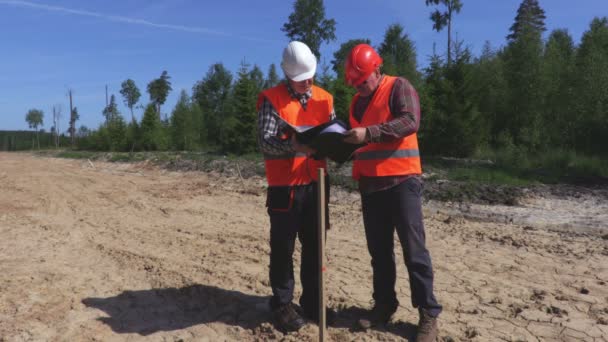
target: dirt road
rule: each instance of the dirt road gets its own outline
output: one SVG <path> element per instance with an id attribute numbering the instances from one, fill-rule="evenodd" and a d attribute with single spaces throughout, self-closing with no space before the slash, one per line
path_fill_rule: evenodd
<path id="1" fill-rule="evenodd" d="M 299 333 L 284 335 L 273 328 L 266 304 L 270 291 L 268 284 L 268 220 L 264 205 L 264 179 L 255 177 L 242 181 L 212 173 L 166 171 L 144 163 L 132 164 L 108 163 L 38 157 L 26 154 L 0 153 L 0 341 L 259 341 L 263 340 L 316 341 L 317 327 L 310 323 Z M 478 222 L 427 210 L 425 224 L 436 275 L 436 295 L 445 308 L 440 323 L 442 341 L 608 341 L 608 240 L 603 235 L 577 235 L 514 224 Z M 371 269 L 362 229 L 358 195 L 334 190 L 331 205 L 332 230 L 328 234 L 329 271 L 327 285 L 330 305 L 339 310 L 338 323 L 327 331 L 332 341 L 412 341 L 418 314 L 411 306 L 407 276 L 401 253 L 396 249 L 398 264 L 398 293 L 401 304 L 392 322 L 385 330 L 357 331 L 352 328 L 358 314 L 371 303 Z"/>

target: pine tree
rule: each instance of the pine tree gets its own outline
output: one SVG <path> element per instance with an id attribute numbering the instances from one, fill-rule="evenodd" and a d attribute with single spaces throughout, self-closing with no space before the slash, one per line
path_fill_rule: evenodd
<path id="1" fill-rule="evenodd" d="M 523 0 L 518 10 L 515 21 L 510 30 L 511 34 L 507 37 L 509 42 L 504 54 L 507 82 L 510 92 L 508 96 L 511 107 L 511 111 L 505 119 L 506 127 L 506 134 L 517 145 L 532 150 L 538 150 L 548 143 L 543 140 L 542 127 L 542 110 L 544 97 L 541 60 L 543 47 L 541 34 L 544 30 L 544 12 L 539 6 L 537 0 Z"/>
<path id="2" fill-rule="evenodd" d="M 284 24 L 281 30 L 286 33 L 286 36 L 292 40 L 298 40 L 308 45 L 312 52 L 316 55 L 318 60 L 321 60 L 320 47 L 323 41 L 330 42 L 336 40 L 335 31 L 335 27 L 336 23 L 334 19 L 325 19 L 325 8 L 322 0 L 295 0 L 293 8 L 293 12 L 289 15 L 288 22 Z"/>
<path id="3" fill-rule="evenodd" d="M 120 92 L 123 97 L 123 100 L 126 106 L 130 109 L 131 115 L 131 121 L 134 122 L 135 118 L 133 108 L 139 100 L 141 96 L 139 89 L 131 78 L 126 80 L 121 83 L 121 88 Z"/>
<path id="4" fill-rule="evenodd" d="M 230 133 L 229 138 L 223 145 L 228 151 L 240 154 L 251 152 L 256 149 L 256 125 L 257 115 L 256 111 L 257 89 L 255 81 L 250 78 L 249 65 L 243 60 L 238 73 L 238 78 L 234 87 L 234 114 L 231 119 L 227 128 Z"/>
<path id="5" fill-rule="evenodd" d="M 518 9 L 514 22 L 510 28 L 510 34 L 506 37 L 510 42 L 517 41 L 527 34 L 539 34 L 545 31 L 545 26 L 544 21 L 546 18 L 544 11 L 540 6 L 538 0 L 523 0 Z"/>
<path id="6" fill-rule="evenodd" d="M 164 129 L 158 116 L 156 105 L 155 103 L 151 103 L 146 106 L 141 123 L 141 145 L 144 150 L 165 150 L 168 144 Z"/>
<path id="7" fill-rule="evenodd" d="M 156 105 L 157 114 L 161 119 L 161 105 L 165 103 L 168 95 L 172 89 L 169 75 L 168 75 L 167 71 L 163 71 L 158 79 L 152 81 L 148 84 L 147 88 L 151 101 Z"/>
<path id="8" fill-rule="evenodd" d="M 409 38 L 400 24 L 393 24 L 388 27 L 385 33 L 384 39 L 377 51 L 383 59 L 383 73 L 395 76 L 399 76 L 407 78 L 416 88 L 420 83 L 420 76 L 417 70 L 416 59 L 416 53 L 413 42 Z"/>
<path id="9" fill-rule="evenodd" d="M 576 98 L 573 86 L 574 76 L 574 66 L 575 48 L 573 40 L 566 30 L 555 30 L 550 35 L 545 46 L 544 56 L 542 60 L 545 94 L 543 121 L 548 140 L 551 147 L 573 148 L 575 132 L 574 121 L 572 115 L 574 108 L 574 99 Z"/>
<path id="10" fill-rule="evenodd" d="M 207 129 L 207 124 L 204 117 L 201 109 L 197 102 L 191 99 L 190 104 L 190 109 L 194 126 L 193 128 L 197 131 L 197 139 L 196 139 L 198 146 L 196 147 L 202 147 L 206 146 L 208 142 Z"/>
<path id="11" fill-rule="evenodd" d="M 489 42 L 485 42 L 480 57 L 476 59 L 474 71 L 475 83 L 478 87 L 478 109 L 488 125 L 489 134 L 488 141 L 496 147 L 505 142 L 499 138 L 504 131 L 505 124 L 504 119 L 508 118 L 510 112 L 507 108 L 507 99 L 508 89 L 504 74 L 504 64 L 499 51 L 494 51 Z"/>
<path id="12" fill-rule="evenodd" d="M 426 93 L 433 100 L 423 108 L 425 115 L 423 121 L 421 117 L 421 144 L 427 153 L 434 154 L 445 154 L 453 156 L 464 157 L 472 155 L 482 144 L 486 143 L 487 131 L 485 122 L 481 116 L 477 107 L 478 101 L 478 88 L 475 83 L 470 51 L 462 47 L 462 42 L 457 41 L 454 45 L 454 60 L 450 66 L 445 65 L 438 55 L 434 54 L 426 71 Z"/>
<path id="13" fill-rule="evenodd" d="M 106 118 L 104 135 L 103 137 L 106 141 L 107 148 L 111 151 L 119 151 L 126 150 L 126 145 L 127 141 L 126 139 L 127 127 L 122 114 L 118 111 L 115 96 L 111 94 L 110 102 L 103 112 L 103 113 Z"/>
<path id="14" fill-rule="evenodd" d="M 118 113 L 118 111 L 115 96 L 111 95 L 109 104 L 105 107 L 102 113 L 102 114 L 105 118 L 105 122 L 107 123 L 113 120 Z"/>
<path id="15" fill-rule="evenodd" d="M 418 132 L 418 136 L 421 150 L 428 155 L 436 155 L 442 153 L 442 148 L 446 143 L 442 141 L 447 135 L 447 113 L 440 109 L 440 103 L 445 101 L 444 99 L 445 67 L 444 62 L 433 48 L 433 53 L 429 59 L 429 65 L 424 70 L 424 81 L 423 90 L 420 95 L 421 107 L 421 111 L 420 126 Z"/>
<path id="16" fill-rule="evenodd" d="M 581 150 L 602 155 L 608 155 L 605 142 L 608 135 L 608 92 L 608 17 L 592 19 L 589 30 L 583 34 L 576 58 L 576 77 L 575 84 L 576 94 L 575 115 L 578 120 L 577 128 L 576 146 Z"/>
<path id="17" fill-rule="evenodd" d="M 193 114 L 191 103 L 190 99 L 185 90 L 182 90 L 176 105 L 172 112 L 170 122 L 171 144 L 172 148 L 176 150 L 193 150 L 199 145 L 200 137 L 197 125 L 197 121 Z"/>
<path id="18" fill-rule="evenodd" d="M 274 63 L 272 63 L 269 67 L 267 78 L 265 80 L 263 89 L 267 89 L 275 86 L 280 82 L 280 78 L 277 72 L 276 67 Z"/>
<path id="19" fill-rule="evenodd" d="M 203 120 L 206 124 L 205 135 L 207 141 L 212 144 L 220 145 L 222 141 L 224 127 L 227 115 L 231 112 L 230 105 L 230 99 L 232 88 L 232 82 L 233 76 L 221 63 L 217 63 L 209 67 L 208 71 L 203 79 L 195 84 L 193 88 L 193 98 L 197 103 L 203 113 Z"/>
<path id="20" fill-rule="evenodd" d="M 463 6 L 462 2 L 459 0 L 426 0 L 426 6 L 443 4 L 446 8 L 445 12 L 441 12 L 438 10 L 432 11 L 430 18 L 433 22 L 433 29 L 439 32 L 446 27 L 448 28 L 447 35 L 447 65 L 450 66 L 452 60 L 451 56 L 452 46 L 452 34 L 451 36 L 453 15 L 460 12 Z"/>
<path id="21" fill-rule="evenodd" d="M 38 127 L 41 127 L 43 124 L 43 120 L 44 114 L 42 110 L 36 109 L 30 109 L 26 114 L 25 120 L 29 124 L 27 125 L 35 131 L 36 140 L 38 144 L 38 148 L 40 148 L 40 145 L 38 133 Z M 32 142 L 32 149 L 34 146 L 34 139 Z"/>
<path id="22" fill-rule="evenodd" d="M 141 150 L 140 142 L 141 144 L 141 130 L 140 126 L 137 121 L 132 120 L 127 124 L 126 133 L 126 145 L 130 147 L 130 151 L 131 153 L 137 150 Z"/>
<path id="23" fill-rule="evenodd" d="M 260 66 L 254 65 L 250 72 L 249 73 L 249 77 L 253 83 L 255 87 L 255 94 L 257 94 L 263 90 L 264 90 L 264 86 L 265 82 L 263 73 L 259 67 Z"/>
<path id="24" fill-rule="evenodd" d="M 479 85 L 475 83 L 471 53 L 468 48 L 462 48 L 462 42 L 456 41 L 454 44 L 454 58 L 453 63 L 448 66 L 446 70 L 446 100 L 444 109 L 448 114 L 448 145 L 444 148 L 453 155 L 460 157 L 465 157 L 473 155 L 476 150 L 487 143 L 487 124 L 483 117 L 481 116 L 477 106 L 479 93 Z"/>

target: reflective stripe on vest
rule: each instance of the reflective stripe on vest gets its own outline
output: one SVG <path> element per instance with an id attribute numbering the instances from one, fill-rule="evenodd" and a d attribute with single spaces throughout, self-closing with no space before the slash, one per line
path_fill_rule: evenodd
<path id="1" fill-rule="evenodd" d="M 275 87 L 265 90 L 258 96 L 258 111 L 265 98 L 270 102 L 281 118 L 291 125 L 300 128 L 313 127 L 328 121 L 333 107 L 333 97 L 326 91 L 313 85 L 312 90 L 312 97 L 308 99 L 306 111 L 303 109 L 299 101 L 291 97 L 285 84 L 281 84 Z M 318 179 L 318 167 L 326 168 L 326 162 L 322 160 L 315 160 L 302 153 L 293 153 L 280 155 L 264 155 L 267 182 L 269 186 L 306 185 Z"/>
<path id="2" fill-rule="evenodd" d="M 390 151 L 380 150 L 376 150 L 368 151 L 357 153 L 355 158 L 358 160 L 368 160 L 381 159 L 396 158 L 419 157 L 419 150 L 415 149 L 405 149 L 403 150 L 394 150 Z"/>
<path id="3" fill-rule="evenodd" d="M 353 178 L 357 180 L 362 176 L 392 176 L 414 174 L 421 174 L 421 166 L 419 154 L 418 143 L 416 134 L 412 134 L 408 136 L 393 142 L 383 143 L 371 143 L 357 150 L 354 155 L 352 174 Z M 358 93 L 351 102 L 350 115 L 350 121 L 351 127 L 365 127 L 390 121 L 393 117 L 390 111 L 389 102 L 390 96 L 396 77 L 388 76 L 385 75 L 379 85 L 362 118 L 361 123 L 354 119 L 353 114 L 353 107 L 359 97 Z"/>

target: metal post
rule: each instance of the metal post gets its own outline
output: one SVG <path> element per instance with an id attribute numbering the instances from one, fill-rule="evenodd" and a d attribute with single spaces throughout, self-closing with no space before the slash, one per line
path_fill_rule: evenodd
<path id="1" fill-rule="evenodd" d="M 75 141 L 75 120 L 73 108 L 72 97 L 72 91 L 73 90 L 69 89 L 70 113 L 70 126 L 69 131 L 70 129 L 70 138 L 71 146 L 74 147 Z"/>
<path id="2" fill-rule="evenodd" d="M 326 201 L 325 194 L 325 175 L 324 168 L 319 168 L 318 172 L 318 242 L 319 250 L 318 254 L 319 280 L 319 321 L 318 325 L 319 329 L 319 342 L 325 342 L 326 318 L 326 305 L 324 288 L 325 251 L 324 253 L 325 243 L 325 227 L 326 223 L 325 221 L 326 215 L 325 211 L 326 207 L 325 205 Z"/>

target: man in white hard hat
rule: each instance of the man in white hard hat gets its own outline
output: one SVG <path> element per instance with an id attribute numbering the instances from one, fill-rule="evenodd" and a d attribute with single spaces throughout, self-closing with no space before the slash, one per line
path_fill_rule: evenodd
<path id="1" fill-rule="evenodd" d="M 326 161 L 313 158 L 314 150 L 297 142 L 292 127 L 301 128 L 317 126 L 335 118 L 332 95 L 321 88 L 313 85 L 318 60 L 306 44 L 298 41 L 292 41 L 284 48 L 281 65 L 286 81 L 274 87 L 265 90 L 259 95 L 257 104 L 258 114 L 258 145 L 264 156 L 266 175 L 268 184 L 266 205 L 270 220 L 270 283 L 273 294 L 270 304 L 277 328 L 283 331 L 297 331 L 305 324 L 305 318 L 318 322 L 318 304 L 319 300 L 318 281 L 318 230 L 317 195 L 318 167 L 326 168 Z M 301 244 L 301 269 L 300 276 L 302 287 L 302 294 L 299 301 L 300 308 L 292 303 L 294 290 L 293 258 L 296 236 Z M 335 313 L 328 311 L 327 321 L 330 325 Z M 329 198 L 329 184 L 328 183 L 326 198 Z"/>

